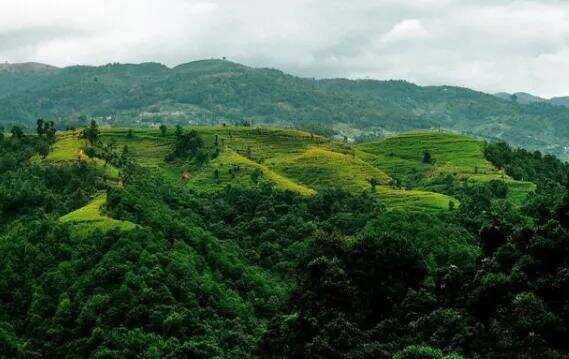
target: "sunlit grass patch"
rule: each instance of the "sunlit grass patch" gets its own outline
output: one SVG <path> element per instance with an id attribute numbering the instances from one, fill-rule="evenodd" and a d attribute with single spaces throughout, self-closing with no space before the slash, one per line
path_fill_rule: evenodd
<path id="1" fill-rule="evenodd" d="M 106 216 L 101 213 L 101 208 L 106 202 L 107 198 L 107 194 L 99 194 L 85 206 L 67 214 L 59 218 L 60 222 L 76 225 L 78 230 L 81 231 L 99 229 L 103 231 L 113 230 L 111 229 L 129 230 L 133 229 L 137 226 L 132 222 L 116 220 Z"/>

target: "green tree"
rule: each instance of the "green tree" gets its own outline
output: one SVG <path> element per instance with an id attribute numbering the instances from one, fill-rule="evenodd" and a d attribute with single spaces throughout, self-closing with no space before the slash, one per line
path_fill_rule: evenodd
<path id="1" fill-rule="evenodd" d="M 159 126 L 160 134 L 162 137 L 166 136 L 168 129 L 168 127 L 164 124 L 162 124 Z"/>
<path id="2" fill-rule="evenodd" d="M 175 132 L 176 139 L 177 138 L 181 137 L 182 133 L 183 135 L 183 130 L 182 126 L 178 125 L 176 125 Z"/>
<path id="3" fill-rule="evenodd" d="M 380 181 L 376 178 L 369 178 L 368 181 L 370 183 L 371 189 L 374 193 L 376 189 L 376 186 L 380 184 Z"/>
<path id="4" fill-rule="evenodd" d="M 19 139 L 25 138 L 24 137 L 24 133 L 22 129 L 18 126 L 13 126 L 11 130 L 12 138 Z"/>
<path id="5" fill-rule="evenodd" d="M 49 143 L 48 143 L 45 141 L 41 141 L 39 144 L 37 149 L 40 156 L 44 159 L 49 155 L 50 148 Z"/>
<path id="6" fill-rule="evenodd" d="M 170 160 L 178 158 L 178 159 L 193 158 L 197 155 L 204 146 L 204 142 L 202 138 L 197 131 L 193 130 L 185 133 L 183 132 L 176 136 L 176 138 L 172 150 L 168 156 Z M 201 159 L 204 159 L 204 153 L 200 154 Z"/>
<path id="7" fill-rule="evenodd" d="M 97 143 L 99 138 L 100 132 L 100 131 L 97 124 L 95 120 L 92 120 L 89 127 L 83 130 L 82 134 L 83 138 L 87 139 L 91 145 L 93 145 Z"/>
<path id="8" fill-rule="evenodd" d="M 432 158 L 431 153 L 427 150 L 426 149 L 423 153 L 423 155 L 422 162 L 426 164 L 431 164 L 432 162 Z"/>
<path id="9" fill-rule="evenodd" d="M 257 185 L 259 182 L 262 176 L 262 171 L 257 168 L 255 168 L 250 175 L 250 178 L 253 183 L 253 184 Z"/>
<path id="10" fill-rule="evenodd" d="M 97 153 L 96 148 L 92 146 L 87 146 L 84 152 L 86 156 L 92 159 L 96 157 Z"/>
<path id="11" fill-rule="evenodd" d="M 38 136 L 42 136 L 43 135 L 45 130 L 44 125 L 44 120 L 40 118 L 41 119 L 37 119 L 36 124 L 36 131 Z"/>

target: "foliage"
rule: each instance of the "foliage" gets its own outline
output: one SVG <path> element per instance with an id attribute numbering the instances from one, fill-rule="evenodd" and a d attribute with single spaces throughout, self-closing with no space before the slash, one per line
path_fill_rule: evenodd
<path id="1" fill-rule="evenodd" d="M 410 134 L 352 147 L 296 131 L 222 126 L 196 129 L 194 133 L 178 127 L 173 134 L 141 130 L 101 130 L 92 146 L 74 130 L 58 134 L 52 145 L 44 134 L 0 138 L 0 318 L 0 357 L 176 357 L 465 358 L 562 358 L 568 356 L 569 290 L 569 195 L 566 190 L 567 166 L 540 156 L 491 144 L 484 149 L 480 142 L 448 134 Z M 529 175 L 538 189 L 527 197 L 513 198 L 515 180 L 501 173 L 493 164 Z M 456 207 L 451 211 L 419 210 L 409 204 L 412 199 L 427 192 Z M 393 178 L 411 179 L 411 168 L 420 168 L 425 177 L 415 183 L 454 195 L 401 189 Z M 175 148 L 179 137 L 182 161 L 164 162 L 165 155 Z M 428 147 L 436 161 L 423 165 L 423 146 Z M 177 177 L 181 168 L 195 171 L 195 176 L 186 181 Z M 46 158 L 39 155 L 45 143 L 52 148 Z M 205 153 L 209 161 L 199 165 L 199 153 Z M 409 166 L 396 173 L 396 162 Z"/>

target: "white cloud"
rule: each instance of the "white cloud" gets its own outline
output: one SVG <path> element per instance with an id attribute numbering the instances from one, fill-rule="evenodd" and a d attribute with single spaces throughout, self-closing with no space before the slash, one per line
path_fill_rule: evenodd
<path id="1" fill-rule="evenodd" d="M 406 19 L 398 23 L 388 32 L 381 36 L 380 42 L 384 44 L 388 44 L 405 42 L 419 40 L 423 40 L 429 37 L 430 33 L 426 30 L 420 20 L 414 19 Z"/>
<path id="2" fill-rule="evenodd" d="M 291 0 L 287 1 L 251 0 L 17 0 L 0 0 L 0 61 L 37 61 L 59 65 L 155 61 L 173 65 L 197 59 L 225 56 L 235 61 L 255 66 L 276 67 L 302 76 L 319 77 L 341 77 L 402 78 L 422 84 L 449 84 L 471 87 L 486 91 L 529 91 L 545 96 L 569 94 L 569 2 L 560 0 L 358 0 L 349 2 L 338 0 Z"/>

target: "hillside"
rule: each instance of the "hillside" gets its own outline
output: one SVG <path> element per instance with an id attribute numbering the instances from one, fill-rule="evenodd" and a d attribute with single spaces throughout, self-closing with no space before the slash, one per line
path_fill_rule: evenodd
<path id="1" fill-rule="evenodd" d="M 240 358 L 273 357 L 434 358 L 438 359 L 536 357 L 547 351 L 553 359 L 567 354 L 567 271 L 569 219 L 565 185 L 569 176 L 569 165 L 551 156 L 515 149 L 504 143 L 488 144 L 471 137 L 443 131 L 413 131 L 355 145 L 292 129 L 230 125 L 150 128 L 99 128 L 94 121 L 89 127 L 56 133 L 49 122 L 34 135 L 17 132 L 0 136 L 0 293 L 0 357 L 159 357 Z"/>
<path id="2" fill-rule="evenodd" d="M 524 199 L 527 194 L 535 190 L 535 185 L 529 182 L 517 181 L 507 176 L 503 170 L 497 170 L 483 155 L 483 142 L 458 134 L 435 132 L 409 132 L 380 141 L 365 143 L 356 146 L 357 150 L 362 151 L 365 159 L 401 182 L 406 185 L 436 191 L 442 185 L 454 185 L 462 182 L 471 183 L 488 183 L 494 180 L 504 181 L 509 187 L 509 195 L 512 200 L 519 202 Z M 424 163 L 423 158 L 426 150 L 431 155 L 431 163 Z"/>
<path id="3" fill-rule="evenodd" d="M 77 66 L 46 71 L 0 71 L 0 124 L 9 125 L 15 123 L 32 125 L 37 117 L 57 119 L 61 127 L 87 125 L 87 117 L 95 116 L 100 121 L 110 125 L 121 126 L 194 123 L 209 124 L 250 122 L 334 131 L 352 138 L 389 134 L 417 129 L 443 128 L 491 139 L 502 139 L 512 144 L 569 158 L 566 147 L 569 137 L 569 109 L 540 102 L 526 104 L 516 103 L 469 89 L 447 86 L 419 86 L 403 81 L 387 81 L 332 79 L 317 80 L 292 76 L 277 70 L 253 68 L 223 60 L 201 60 L 171 68 L 155 63 L 131 64 L 111 64 L 99 67 Z"/>
<path id="4" fill-rule="evenodd" d="M 126 147 L 130 156 L 145 167 L 160 171 L 172 181 L 185 182 L 188 187 L 207 192 L 222 190 L 226 185 L 239 185 L 252 186 L 251 176 L 253 172 L 259 171 L 261 182 L 268 182 L 280 189 L 287 190 L 303 195 L 310 196 L 325 188 L 336 187 L 354 193 L 372 190 L 376 195 L 388 208 L 399 209 L 438 211 L 448 209 L 449 203 L 460 204 L 453 197 L 452 188 L 466 182 L 473 184 L 497 180 L 505 182 L 509 189 L 509 197 L 518 204 L 536 187 L 532 183 L 513 180 L 502 171 L 498 170 L 484 158 L 482 142 L 468 137 L 448 133 L 434 132 L 410 132 L 378 141 L 360 144 L 354 147 L 296 130 L 223 126 L 197 126 L 192 128 L 204 139 L 206 148 L 220 148 L 219 154 L 204 165 L 197 165 L 192 162 L 166 162 L 165 159 L 171 148 L 175 137 L 172 128 L 165 136 L 156 130 L 103 129 L 101 133 L 102 142 L 118 150 Z M 84 155 L 82 149 L 85 145 L 76 132 L 67 132 L 60 135 L 52 151 L 46 160 L 53 162 L 75 160 Z M 95 158 L 93 164 L 104 172 L 106 177 L 112 180 L 117 178 L 116 170 Z M 431 151 L 433 164 L 421 163 L 424 150 Z M 369 181 L 373 179 L 377 183 L 373 190 Z M 187 173 L 188 179 L 182 179 L 183 173 Z"/>

